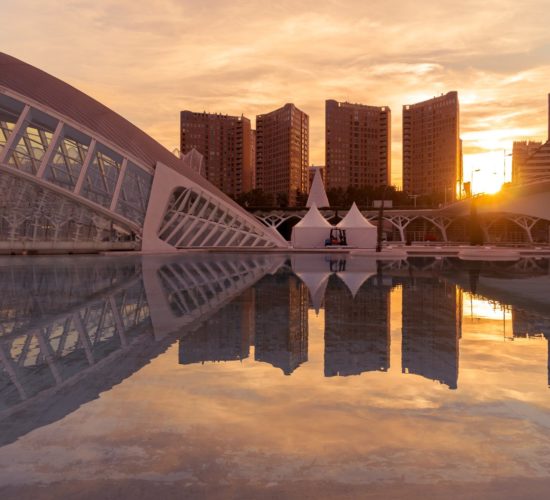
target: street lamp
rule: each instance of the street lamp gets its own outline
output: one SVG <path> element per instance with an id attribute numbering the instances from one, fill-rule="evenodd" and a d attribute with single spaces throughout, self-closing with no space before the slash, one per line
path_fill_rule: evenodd
<path id="1" fill-rule="evenodd" d="M 379 209 L 378 220 L 377 235 L 377 239 L 376 252 L 381 252 L 382 246 L 383 224 L 383 217 L 384 205 L 385 197 L 388 186 L 386 185 L 382 192 L 382 197 Z"/>
<path id="2" fill-rule="evenodd" d="M 470 190 L 471 196 L 474 196 L 474 174 L 481 171 L 481 169 L 477 168 L 479 169 L 472 170 L 471 175 L 471 179 Z"/>

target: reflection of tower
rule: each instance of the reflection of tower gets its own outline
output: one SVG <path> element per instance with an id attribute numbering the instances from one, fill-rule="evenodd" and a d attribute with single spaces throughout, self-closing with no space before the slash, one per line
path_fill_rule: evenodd
<path id="1" fill-rule="evenodd" d="M 256 296 L 255 341 L 255 360 L 269 363 L 276 367 L 281 368 L 286 375 L 291 374 L 299 365 L 307 360 L 308 337 L 308 292 L 306 287 L 295 275 L 279 274 L 265 276 L 257 285 L 255 289 Z"/>
<path id="2" fill-rule="evenodd" d="M 547 339 L 548 348 L 547 363 L 548 367 L 547 371 L 548 381 L 548 385 L 550 388 L 550 319 L 528 311 L 512 306 L 512 314 L 513 334 L 514 338 L 523 338 L 535 336 L 538 337 L 543 336 Z"/>
<path id="3" fill-rule="evenodd" d="M 407 373 L 414 373 L 445 384 L 452 389 L 457 389 L 458 374 L 459 348 L 458 342 L 461 332 L 462 304 L 461 296 L 458 292 L 456 286 L 430 278 L 416 278 L 411 282 L 405 283 L 403 287 L 402 342 L 402 372 Z"/>
<path id="4" fill-rule="evenodd" d="M 382 285 L 364 284 L 354 297 L 346 285 L 339 278 L 332 276 L 329 282 L 328 291 L 325 297 L 325 376 L 339 376 L 356 375 L 366 371 L 386 371 L 389 367 L 390 329 L 390 293 L 391 287 Z"/>
<path id="5" fill-rule="evenodd" d="M 254 289 L 248 289 L 240 296 L 224 307 L 195 330 L 179 341 L 179 364 L 191 364 L 200 362 L 241 360 L 249 357 L 249 349 L 254 327 Z"/>

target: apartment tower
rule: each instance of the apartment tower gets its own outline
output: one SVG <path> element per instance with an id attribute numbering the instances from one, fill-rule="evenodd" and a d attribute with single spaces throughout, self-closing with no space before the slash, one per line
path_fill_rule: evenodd
<path id="1" fill-rule="evenodd" d="M 515 184 L 525 184 L 550 180 L 550 93 L 548 96 L 548 140 L 544 143 L 533 141 L 515 141 L 513 144 L 512 161 L 512 182 Z"/>
<path id="2" fill-rule="evenodd" d="M 461 150 L 459 134 L 459 109 L 458 94 L 455 90 L 444 95 L 419 103 L 403 106 L 403 187 L 406 192 L 413 195 L 430 195 L 441 201 L 451 201 L 455 200 L 462 184 L 462 171 Z"/>
<path id="3" fill-rule="evenodd" d="M 334 188 L 346 189 L 350 186 L 356 188 L 387 185 L 391 182 L 391 112 L 389 107 L 380 107 L 327 100 L 325 108 L 326 128 L 326 183 L 327 189 Z"/>
<path id="4" fill-rule="evenodd" d="M 289 206 L 295 206 L 298 193 L 308 193 L 309 137 L 309 118 L 307 114 L 300 110 L 293 104 L 287 104 L 281 108 L 266 114 L 258 115 L 256 119 L 256 187 L 261 189 L 267 194 L 271 195 L 274 203 L 281 204 L 287 201 Z"/>
<path id="5" fill-rule="evenodd" d="M 231 116 L 219 114 L 201 113 L 189 111 L 182 111 L 180 115 L 181 122 L 180 143 L 180 150 L 184 155 L 194 148 L 205 157 L 205 177 L 227 195 L 234 197 L 253 189 L 254 171 L 254 164 L 251 125 L 250 120 L 243 116 Z"/>

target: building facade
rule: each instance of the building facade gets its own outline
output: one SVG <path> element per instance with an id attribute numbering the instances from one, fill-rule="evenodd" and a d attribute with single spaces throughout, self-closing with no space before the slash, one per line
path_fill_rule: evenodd
<path id="1" fill-rule="evenodd" d="M 512 155 L 512 182 L 515 184 L 521 184 L 526 182 L 530 176 L 526 168 L 526 164 L 528 159 L 542 146 L 542 142 L 532 141 L 514 141 Z"/>
<path id="2" fill-rule="evenodd" d="M 293 104 L 287 104 L 281 108 L 266 114 L 258 115 L 256 119 L 256 187 L 261 189 L 267 194 L 271 195 L 274 204 L 295 206 L 298 194 L 308 192 L 309 138 L 309 118 L 307 114 L 300 110 Z"/>
<path id="3" fill-rule="evenodd" d="M 236 197 L 253 189 L 254 166 L 251 123 L 249 119 L 243 116 L 231 116 L 219 114 L 201 113 L 183 110 L 180 114 L 180 149 L 183 154 L 187 154 L 194 148 L 204 156 L 206 178 L 222 191 L 232 197 Z"/>
<path id="4" fill-rule="evenodd" d="M 56 78 L 8 55 L 0 53 L 0 191 L 2 195 L 0 206 L 0 253 L 87 253 L 111 250 L 173 251 L 178 248 L 231 246 L 287 246 L 285 241 L 258 221 L 208 181 L 191 165 L 200 164 L 199 158 L 189 158 L 189 162 L 181 160 L 127 120 L 95 100 Z"/>
<path id="5" fill-rule="evenodd" d="M 412 195 L 430 195 L 441 201 L 454 201 L 460 192 L 462 183 L 462 171 L 461 150 L 459 134 L 460 126 L 458 93 L 453 91 L 443 95 L 423 102 L 403 106 L 403 190 Z"/>
<path id="6" fill-rule="evenodd" d="M 326 184 L 328 189 L 335 188 L 347 189 L 348 187 L 361 188 L 369 186 L 377 187 L 390 184 L 391 178 L 391 111 L 389 107 L 380 107 L 327 100 L 325 106 L 326 132 Z"/>

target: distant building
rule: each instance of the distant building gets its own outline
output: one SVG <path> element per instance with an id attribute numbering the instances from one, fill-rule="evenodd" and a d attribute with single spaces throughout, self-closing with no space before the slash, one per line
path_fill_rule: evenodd
<path id="1" fill-rule="evenodd" d="M 250 155 L 251 163 L 251 178 L 250 183 L 251 189 L 256 189 L 256 130 L 251 129 L 250 134 L 250 151 L 251 151 Z"/>
<path id="2" fill-rule="evenodd" d="M 285 198 L 290 206 L 295 206 L 298 192 L 307 193 L 308 189 L 309 141 L 309 118 L 307 114 L 300 110 L 293 104 L 287 104 L 281 108 L 266 114 L 258 115 L 256 119 L 256 187 L 271 195 L 274 203 L 280 203 Z"/>
<path id="3" fill-rule="evenodd" d="M 226 194 L 235 197 L 252 189 L 254 173 L 253 169 L 254 161 L 252 155 L 253 151 L 251 125 L 249 119 L 243 116 L 231 116 L 219 114 L 201 113 L 189 111 L 182 111 L 180 115 L 181 122 L 180 147 L 182 154 L 186 154 L 194 148 L 204 156 L 206 178 Z"/>
<path id="4" fill-rule="evenodd" d="M 361 188 L 372 186 L 388 185 L 391 180 L 391 112 L 389 107 L 380 107 L 327 100 L 325 109 L 326 127 L 326 189 L 337 188 L 347 189 L 348 187 Z"/>
<path id="5" fill-rule="evenodd" d="M 309 299 L 307 287 L 296 276 L 282 273 L 266 276 L 255 286 L 255 305 L 256 309 L 255 326 L 255 360 L 269 363 L 283 371 L 285 375 L 290 375 L 297 367 L 308 359 L 308 313 Z"/>
<path id="6" fill-rule="evenodd" d="M 530 176 L 526 168 L 526 164 L 528 159 L 542 146 L 542 142 L 532 141 L 514 141 L 513 145 L 512 160 L 512 182 L 515 184 L 524 184 Z"/>
<path id="7" fill-rule="evenodd" d="M 462 172 L 461 149 L 459 134 L 459 104 L 457 91 L 453 91 L 441 96 L 419 103 L 403 106 L 403 190 L 412 195 L 431 195 L 447 201 L 455 200 L 462 182 Z"/>

